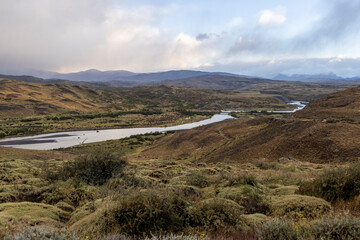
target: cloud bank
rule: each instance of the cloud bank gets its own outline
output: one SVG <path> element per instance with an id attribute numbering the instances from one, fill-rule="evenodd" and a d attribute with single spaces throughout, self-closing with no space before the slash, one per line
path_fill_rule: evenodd
<path id="1" fill-rule="evenodd" d="M 95 68 L 104 70 L 115 69 L 122 69 L 139 72 L 156 71 L 174 69 L 198 69 L 220 71 L 229 71 L 234 73 L 267 76 L 283 73 L 310 73 L 333 72 L 347 76 L 360 75 L 360 69 L 356 68 L 360 61 L 360 34 L 357 30 L 360 26 L 360 2 L 356 0 L 318 0 L 313 7 L 314 14 L 310 16 L 300 12 L 303 6 L 299 3 L 281 6 L 265 4 L 244 5 L 244 11 L 232 15 L 228 14 L 216 15 L 218 21 L 213 21 L 212 16 L 200 21 L 190 14 L 204 15 L 202 4 L 207 4 L 201 1 L 187 5 L 181 1 L 154 5 L 141 3 L 137 4 L 119 0 L 64 0 L 60 1 L 42 0 L 18 0 L 16 1 L 0 1 L 0 72 L 5 73 L 26 72 L 26 69 L 39 69 L 66 72 Z M 246 12 L 247 8 L 256 10 Z"/>

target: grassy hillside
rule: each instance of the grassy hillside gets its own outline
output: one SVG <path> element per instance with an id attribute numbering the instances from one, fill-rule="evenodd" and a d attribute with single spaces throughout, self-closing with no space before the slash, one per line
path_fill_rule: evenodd
<path id="1" fill-rule="evenodd" d="M 300 111 L 285 119 L 274 119 L 270 118 L 256 119 L 245 119 L 231 120 L 183 132 L 179 132 L 166 138 L 161 139 L 140 154 L 146 158 L 152 157 L 157 158 L 177 159 L 192 157 L 212 162 L 230 161 L 241 162 L 247 162 L 259 159 L 263 159 L 271 161 L 283 158 L 294 158 L 301 161 L 324 162 L 328 161 L 342 162 L 357 161 L 360 156 L 359 142 L 360 126 L 357 121 L 359 116 L 359 104 L 360 100 L 359 87 L 332 94 L 310 103 L 304 110 Z"/>
<path id="2" fill-rule="evenodd" d="M 360 87 L 357 87 L 330 94 L 324 97 L 313 101 L 304 109 L 294 114 L 295 117 L 306 118 L 329 119 L 339 120 L 343 119 L 354 120 L 360 121 Z"/>
<path id="3" fill-rule="evenodd" d="M 281 81 L 258 78 L 252 78 L 232 76 L 216 75 L 205 75 L 201 76 L 177 80 L 168 80 L 152 83 L 153 84 L 166 84 L 181 87 L 199 88 L 217 90 L 229 90 L 252 91 L 259 91 L 265 94 L 275 94 L 284 96 L 290 99 L 308 101 L 328 94 L 340 90 L 348 88 L 350 86 L 340 85 L 327 85 L 303 83 L 287 81 Z"/>
<path id="4" fill-rule="evenodd" d="M 229 120 L 209 126 L 194 129 L 184 132 L 179 132 L 165 138 L 161 139 L 140 154 L 144 158 L 173 159 L 194 158 L 209 162 L 220 162 L 224 161 L 237 162 L 251 162 L 260 159 L 264 159 L 268 161 L 272 161 L 284 158 L 296 159 L 301 161 L 322 162 L 346 162 L 359 160 L 360 152 L 359 146 L 360 140 L 358 137 L 360 133 L 360 125 L 345 122 L 333 123 L 329 123 L 313 120 L 308 121 L 294 120 L 280 120 L 264 118 L 262 119 L 247 119 Z"/>
<path id="5" fill-rule="evenodd" d="M 81 86 L 52 85 L 48 85 L 33 83 L 29 83 L 12 80 L 0 79 L 0 118 L 7 118 L 31 116 L 42 115 L 50 115 L 63 113 L 80 112 L 87 112 L 97 110 L 105 105 L 99 101 L 100 92 Z"/>

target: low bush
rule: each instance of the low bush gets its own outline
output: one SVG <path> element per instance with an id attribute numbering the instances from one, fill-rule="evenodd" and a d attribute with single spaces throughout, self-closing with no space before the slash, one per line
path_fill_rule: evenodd
<path id="1" fill-rule="evenodd" d="M 313 197 L 298 195 L 285 195 L 287 196 L 282 196 L 272 201 L 270 205 L 270 211 L 273 216 L 284 217 L 295 219 L 300 219 L 304 218 L 309 219 L 314 219 L 322 216 L 325 214 L 329 213 L 331 209 L 331 205 L 323 199 Z"/>
<path id="2" fill-rule="evenodd" d="M 116 174 L 121 172 L 126 163 L 122 155 L 100 148 L 96 148 L 83 155 L 76 160 L 65 163 L 63 168 L 59 172 L 59 176 L 62 180 L 66 180 L 70 178 L 74 178 L 84 182 L 87 184 L 96 185 L 101 185 L 108 181 L 112 177 Z"/>
<path id="3" fill-rule="evenodd" d="M 339 200 L 348 200 L 352 199 L 360 194 L 360 164 L 358 163 L 346 168 L 340 168 L 329 170 L 325 170 L 320 176 L 309 182 L 306 182 L 300 185 L 298 193 L 306 195 L 314 196 L 323 198 L 330 202 L 335 202 Z"/>
<path id="4" fill-rule="evenodd" d="M 226 180 L 227 180 L 225 187 L 227 186 L 229 187 L 239 185 L 243 185 L 258 186 L 259 184 L 257 179 L 255 175 L 249 174 L 236 174 L 222 173 L 222 178 Z"/>
<path id="5" fill-rule="evenodd" d="M 81 239 L 76 237 L 77 236 L 72 234 L 67 231 L 68 230 L 54 231 L 49 230 L 34 228 L 28 228 L 22 232 L 17 233 L 13 234 L 9 234 L 5 235 L 4 240 L 52 240 L 50 239 L 57 240 L 76 240 Z"/>
<path id="6" fill-rule="evenodd" d="M 342 240 L 346 240 L 359 239 L 360 235 L 360 220 L 355 218 L 347 217 L 342 218 L 324 219 L 316 221 L 316 222 L 311 224 L 311 235 L 312 239 L 316 239 L 323 240 L 321 239 Z"/>
<path id="7" fill-rule="evenodd" d="M 162 234 L 181 232 L 185 231 L 189 225 L 187 219 L 189 218 L 187 209 L 190 203 L 176 195 L 167 192 L 163 190 L 144 190 L 142 191 L 136 191 L 123 195 L 119 195 L 117 199 L 115 198 L 111 201 L 104 203 L 92 213 L 82 218 L 72 225 L 72 229 L 79 233 L 99 237 L 117 233 L 126 234 L 132 236 L 149 236 L 153 233 Z"/>
<path id="8" fill-rule="evenodd" d="M 257 235 L 259 240 L 298 240 L 302 239 L 299 227 L 294 224 L 293 222 L 284 220 L 277 219 L 273 219 L 273 220 L 265 222 L 261 227 L 257 229 Z"/>
<path id="9" fill-rule="evenodd" d="M 187 219 L 188 217 L 187 210 L 188 203 L 183 199 L 175 195 L 169 195 L 165 193 L 161 193 L 150 191 L 145 191 L 138 194 L 132 194 L 118 200 L 117 207 L 110 213 L 118 225 L 120 233 L 121 232 L 138 235 L 146 233 L 148 234 L 152 232 L 162 233 L 173 232 L 178 232 L 187 227 Z"/>
<path id="10" fill-rule="evenodd" d="M 209 179 L 203 172 L 197 171 L 191 171 L 186 177 L 186 184 L 189 185 L 196 186 L 202 188 L 210 186 L 211 183 Z"/>
<path id="11" fill-rule="evenodd" d="M 204 240 L 208 239 L 204 237 L 203 236 L 199 237 L 195 235 L 173 234 L 168 234 L 164 235 L 154 235 L 147 237 L 142 238 L 142 239 L 147 240 L 201 240 L 199 239 Z M 138 240 L 138 238 L 129 236 L 128 235 L 119 234 L 115 235 L 109 236 L 101 240 Z"/>
<path id="12" fill-rule="evenodd" d="M 359 239 L 360 233 L 360 220 L 346 216 L 345 217 L 339 218 L 325 219 L 325 218 L 310 222 L 295 222 L 288 220 L 273 219 L 264 223 L 261 227 L 257 229 L 257 236 L 259 240 L 350 240 Z"/>
<path id="13" fill-rule="evenodd" d="M 257 187 L 246 185 L 244 186 L 238 187 L 224 188 L 220 191 L 219 196 L 223 198 L 232 200 L 244 207 L 244 211 L 246 214 L 261 213 L 266 214 L 269 210 L 269 200 L 266 196 L 262 190 Z"/>
<path id="14" fill-rule="evenodd" d="M 240 205 L 235 202 L 231 200 L 219 198 L 215 198 L 211 199 L 208 199 L 200 202 L 190 209 L 189 216 L 190 214 L 190 226 L 196 228 L 203 230 L 203 229 L 210 232 L 215 232 L 219 231 L 224 232 L 230 232 L 236 230 L 241 230 L 243 223 L 241 216 L 243 209 Z"/>

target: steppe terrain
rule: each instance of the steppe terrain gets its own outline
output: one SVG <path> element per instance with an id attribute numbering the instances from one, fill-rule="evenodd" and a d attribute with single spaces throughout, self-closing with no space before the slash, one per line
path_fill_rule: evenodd
<path id="1" fill-rule="evenodd" d="M 360 234 L 360 139 L 359 111 L 360 87 L 339 91 L 311 101 L 305 109 L 291 114 L 273 114 L 257 110 L 269 110 L 290 109 L 285 96 L 253 89 L 246 91 L 205 90 L 170 86 L 143 86 L 131 88 L 98 88 L 32 83 L 1 79 L 0 83 L 1 91 L 1 126 L 2 136 L 17 136 L 66 130 L 92 129 L 124 127 L 172 125 L 207 118 L 221 109 L 243 109 L 257 111 L 232 114 L 241 117 L 185 131 L 136 135 L 123 139 L 82 145 L 60 150 L 40 151 L 0 147 L 0 236 L 6 239 L 22 238 L 35 239 L 47 238 L 58 239 L 143 239 L 147 237 L 161 239 L 356 239 Z M 320 95 L 332 92 L 327 88 L 323 88 Z M 299 94 L 300 89 L 294 88 L 294 93 Z"/>

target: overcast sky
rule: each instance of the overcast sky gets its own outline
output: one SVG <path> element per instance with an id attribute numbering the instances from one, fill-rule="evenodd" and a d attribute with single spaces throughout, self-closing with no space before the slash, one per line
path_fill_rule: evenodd
<path id="1" fill-rule="evenodd" d="M 270 77 L 279 73 L 291 74 L 296 73 L 323 73 L 332 72 L 344 76 L 360 75 L 360 0 L 354 0 L 228 0 L 188 0 L 64 0 L 0 0 L 0 73 L 21 73 L 28 69 L 37 69 L 62 72 L 72 72 L 93 68 L 101 70 L 127 70 L 137 72 L 150 72 L 167 70 L 186 69 L 216 71 L 225 71 L 234 73 Z"/>

